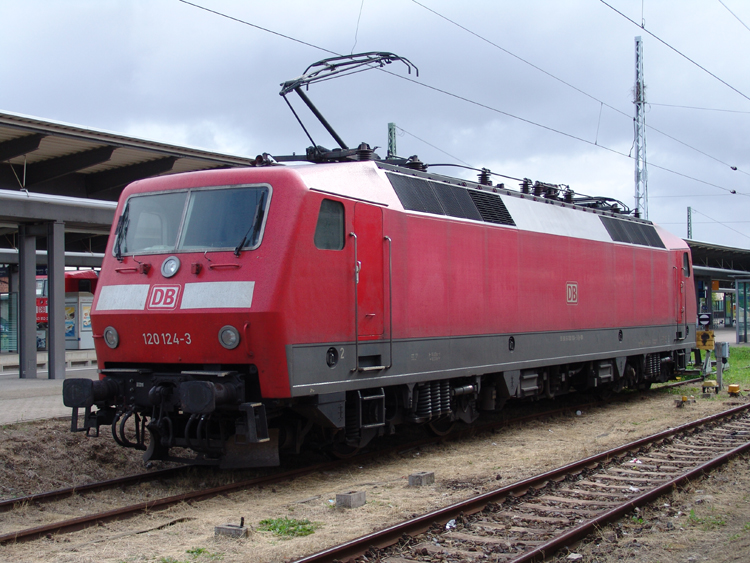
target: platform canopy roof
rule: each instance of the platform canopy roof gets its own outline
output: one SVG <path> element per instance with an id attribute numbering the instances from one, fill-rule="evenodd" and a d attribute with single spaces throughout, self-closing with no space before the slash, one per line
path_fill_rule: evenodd
<path id="1" fill-rule="evenodd" d="M 691 250 L 693 264 L 697 274 L 708 275 L 715 279 L 733 279 L 739 277 L 750 277 L 750 251 L 746 249 L 729 247 L 703 242 L 691 240 L 686 240 Z"/>
<path id="2" fill-rule="evenodd" d="M 16 114 L 0 112 L 0 191 L 27 193 L 31 196 L 20 214 L 13 212 L 23 203 L 14 198 L 0 199 L 0 249 L 14 247 L 13 236 L 18 224 L 49 221 L 54 209 L 65 210 L 57 196 L 68 198 L 81 198 L 81 214 L 87 206 L 91 212 L 92 200 L 115 202 L 123 188 L 132 181 L 164 174 L 253 165 L 255 159 L 172 145 Z M 90 215 L 98 217 L 92 225 L 66 221 L 66 250 L 73 252 L 101 252 L 106 242 L 106 235 L 114 211 Z M 67 220 L 61 216 L 57 220 Z"/>
<path id="3" fill-rule="evenodd" d="M 122 188 L 131 181 L 161 174 L 251 165 L 255 158 L 234 156 L 133 138 L 111 133 L 9 113 L 0 113 L 0 161 L 2 168 L 0 175 L 0 189 L 26 189 L 42 193 L 110 200 L 116 200 Z"/>

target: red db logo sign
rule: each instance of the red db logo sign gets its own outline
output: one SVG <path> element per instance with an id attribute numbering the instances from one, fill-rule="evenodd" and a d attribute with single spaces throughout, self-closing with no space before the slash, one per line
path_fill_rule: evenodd
<path id="1" fill-rule="evenodd" d="M 578 289 L 577 282 L 567 282 L 566 286 L 567 300 L 567 304 L 578 304 Z"/>
<path id="2" fill-rule="evenodd" d="M 175 309 L 178 299 L 180 290 L 180 286 L 176 285 L 156 285 L 152 287 L 147 306 L 150 309 Z"/>

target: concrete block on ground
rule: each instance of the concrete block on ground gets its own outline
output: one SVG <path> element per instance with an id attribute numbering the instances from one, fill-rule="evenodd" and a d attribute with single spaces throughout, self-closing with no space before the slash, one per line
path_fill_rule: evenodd
<path id="1" fill-rule="evenodd" d="M 249 533 L 249 529 L 245 526 L 241 526 L 230 524 L 223 524 L 225 525 L 215 526 L 215 536 L 225 536 L 235 538 L 241 538 L 248 537 Z"/>
<path id="2" fill-rule="evenodd" d="M 366 493 L 363 491 L 359 491 L 355 492 L 352 492 L 336 495 L 336 507 L 343 508 L 356 508 L 364 505 L 366 501 Z"/>
<path id="3" fill-rule="evenodd" d="M 413 474 L 409 475 L 408 480 L 409 486 L 424 486 L 434 484 L 435 481 L 434 472 L 420 472 Z"/>

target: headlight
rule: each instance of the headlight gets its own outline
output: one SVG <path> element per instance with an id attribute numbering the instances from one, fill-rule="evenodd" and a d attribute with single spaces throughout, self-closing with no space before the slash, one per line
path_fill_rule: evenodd
<path id="1" fill-rule="evenodd" d="M 180 267 L 180 261 L 178 257 L 174 256 L 170 256 L 162 262 L 161 271 L 162 275 L 166 278 L 169 278 L 175 275 L 178 271 Z"/>
<path id="2" fill-rule="evenodd" d="M 221 345 L 227 349 L 232 349 L 236 348 L 239 344 L 240 340 L 240 335 L 236 328 L 230 325 L 226 325 L 220 329 L 218 337 Z"/>
<path id="3" fill-rule="evenodd" d="M 104 331 L 103 335 L 105 342 L 111 349 L 115 349 L 119 343 L 119 337 L 118 333 L 114 327 L 108 326 Z"/>

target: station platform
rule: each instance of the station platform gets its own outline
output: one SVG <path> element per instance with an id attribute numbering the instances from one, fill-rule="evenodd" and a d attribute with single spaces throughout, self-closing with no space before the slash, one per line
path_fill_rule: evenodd
<path id="1" fill-rule="evenodd" d="M 715 342 L 728 342 L 731 347 L 739 346 L 740 347 L 746 347 L 750 345 L 750 343 L 742 342 L 744 343 L 736 343 L 736 328 L 731 327 L 727 328 L 722 327 L 713 329 L 714 331 L 714 338 Z"/>
<path id="2" fill-rule="evenodd" d="M 19 379 L 19 362 L 17 354 L 0 354 L 0 425 L 11 424 L 27 421 L 71 416 L 71 409 L 64 406 L 62 400 L 62 379 L 47 379 L 47 352 L 38 352 L 38 370 L 37 379 Z M 95 350 L 68 350 L 66 354 L 66 378 L 83 378 L 98 379 Z"/>

